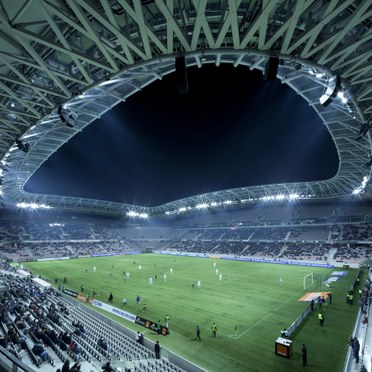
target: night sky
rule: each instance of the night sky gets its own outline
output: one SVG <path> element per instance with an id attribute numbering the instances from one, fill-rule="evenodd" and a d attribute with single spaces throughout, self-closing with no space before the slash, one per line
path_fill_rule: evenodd
<path id="1" fill-rule="evenodd" d="M 182 198 L 202 193 L 247 186 L 277 183 L 323 180 L 334 176 L 338 167 L 337 153 L 331 137 L 314 110 L 290 88 L 278 80 L 271 82 L 263 80 L 262 72 L 241 66 L 235 68 L 230 65 L 207 65 L 200 69 L 196 67 L 188 68 L 189 93 L 185 95 L 178 94 L 175 74 L 171 74 L 145 88 L 114 108 L 74 137 L 46 162 L 32 177 L 26 186 L 26 191 L 41 193 L 93 198 L 146 206 L 154 206 Z"/>

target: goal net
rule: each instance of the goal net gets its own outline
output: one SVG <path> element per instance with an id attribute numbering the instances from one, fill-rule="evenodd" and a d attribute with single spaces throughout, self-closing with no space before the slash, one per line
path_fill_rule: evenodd
<path id="1" fill-rule="evenodd" d="M 305 275 L 303 279 L 303 285 L 305 290 L 311 286 L 312 286 L 314 282 L 314 278 L 313 273 L 312 273 Z"/>

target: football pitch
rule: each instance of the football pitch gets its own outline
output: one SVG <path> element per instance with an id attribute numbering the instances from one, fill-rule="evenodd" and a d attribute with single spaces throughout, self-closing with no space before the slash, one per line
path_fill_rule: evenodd
<path id="1" fill-rule="evenodd" d="M 302 371 L 301 344 L 306 344 L 308 351 L 308 365 L 306 369 L 310 371 L 342 371 L 348 346 L 347 341 L 353 329 L 358 309 L 357 300 L 353 306 L 345 303 L 346 292 L 355 281 L 358 271 L 350 269 L 328 288 L 324 283 L 334 272 L 343 270 L 288 265 L 244 262 L 216 259 L 150 254 L 143 254 L 27 263 L 26 267 L 34 274 L 48 279 L 56 288 L 55 279 L 60 284 L 67 278 L 65 288 L 80 292 L 83 284 L 85 294 L 92 294 L 93 288 L 97 292 L 96 299 L 107 303 L 109 291 L 113 293 L 113 305 L 123 309 L 122 298 L 129 299 L 124 310 L 155 322 L 159 320 L 163 323 L 166 315 L 170 316 L 169 335 L 164 336 L 113 315 L 104 313 L 127 327 L 145 333 L 145 338 L 160 341 L 161 346 L 178 354 L 209 371 Z M 306 302 L 299 301 L 307 292 L 333 292 L 333 305 L 326 303 L 322 308 L 325 319 L 325 327 L 320 327 L 316 311 L 310 314 L 290 338 L 293 340 L 293 356 L 289 359 L 275 354 L 275 341 L 283 328 L 288 328 L 307 306 Z M 304 290 L 304 276 L 313 272 L 314 283 Z M 212 336 L 211 325 L 214 321 L 217 326 L 217 339 Z M 196 340 L 196 325 L 201 327 L 201 341 Z M 141 306 L 136 303 L 136 295 L 141 297 Z M 151 276 L 153 284 L 148 284 Z"/>

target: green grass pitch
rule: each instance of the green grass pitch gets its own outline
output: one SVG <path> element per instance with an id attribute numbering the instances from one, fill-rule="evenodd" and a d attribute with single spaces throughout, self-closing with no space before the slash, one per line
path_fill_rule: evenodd
<path id="1" fill-rule="evenodd" d="M 163 336 L 112 315 L 115 320 L 134 330 L 145 331 L 145 337 L 154 341 L 159 339 L 162 346 L 182 356 L 209 371 L 296 371 L 302 369 L 300 345 L 306 343 L 308 350 L 308 371 L 342 371 L 346 354 L 348 337 L 352 332 L 359 304 L 349 305 L 345 303 L 346 291 L 352 286 L 358 271 L 349 269 L 348 275 L 339 278 L 329 290 L 323 283 L 333 271 L 339 270 L 288 265 L 243 262 L 214 259 L 151 254 L 144 255 L 89 258 L 60 261 L 33 262 L 26 265 L 34 275 L 41 275 L 54 284 L 56 278 L 61 282 L 65 276 L 68 281 L 66 288 L 79 292 L 83 283 L 86 292 L 92 293 L 92 287 L 98 294 L 97 299 L 106 302 L 110 291 L 114 295 L 114 306 L 121 308 L 123 297 L 129 300 L 124 310 L 154 321 L 163 320 L 168 313 L 171 318 L 169 336 Z M 294 352 L 290 360 L 275 354 L 275 341 L 284 327 L 288 327 L 305 309 L 306 303 L 298 301 L 306 292 L 329 291 L 333 292 L 333 305 L 324 305 L 325 327 L 320 327 L 317 318 L 317 312 L 310 314 L 300 327 L 291 337 L 294 341 Z M 303 276 L 314 272 L 314 284 L 306 290 L 303 289 Z M 148 309 L 144 314 L 141 306 L 136 305 L 135 297 L 141 295 L 141 303 L 147 305 Z M 214 321 L 217 326 L 217 339 L 212 338 L 211 325 Z M 196 324 L 201 326 L 201 341 L 196 341 Z M 131 274 L 125 282 L 123 272 Z M 153 286 L 148 283 L 150 275 L 153 279 Z M 221 281 L 216 272 L 223 275 Z M 196 287 L 200 279 L 201 289 Z M 280 286 L 280 276 L 284 280 Z M 164 274 L 168 275 L 164 282 Z"/>

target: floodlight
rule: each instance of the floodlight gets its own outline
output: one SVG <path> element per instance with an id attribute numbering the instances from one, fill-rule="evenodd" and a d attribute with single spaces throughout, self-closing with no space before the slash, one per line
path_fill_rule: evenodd
<path id="1" fill-rule="evenodd" d="M 337 94 L 337 95 L 340 99 L 342 102 L 343 103 L 347 103 L 347 98 L 344 92 L 343 91 L 339 91 Z"/>
<path id="2" fill-rule="evenodd" d="M 200 204 L 196 205 L 196 207 L 194 208 L 199 209 L 203 209 L 208 208 L 208 204 L 207 203 L 204 203 Z"/>
<path id="3" fill-rule="evenodd" d="M 39 204 L 32 202 L 33 203 L 20 202 L 15 205 L 19 208 L 26 209 L 36 210 L 37 209 L 51 209 L 52 207 L 48 205 L 44 204 Z"/>
<path id="4" fill-rule="evenodd" d="M 290 194 L 288 198 L 290 199 L 288 200 L 294 200 L 299 198 L 299 195 L 294 193 L 295 194 Z"/>

